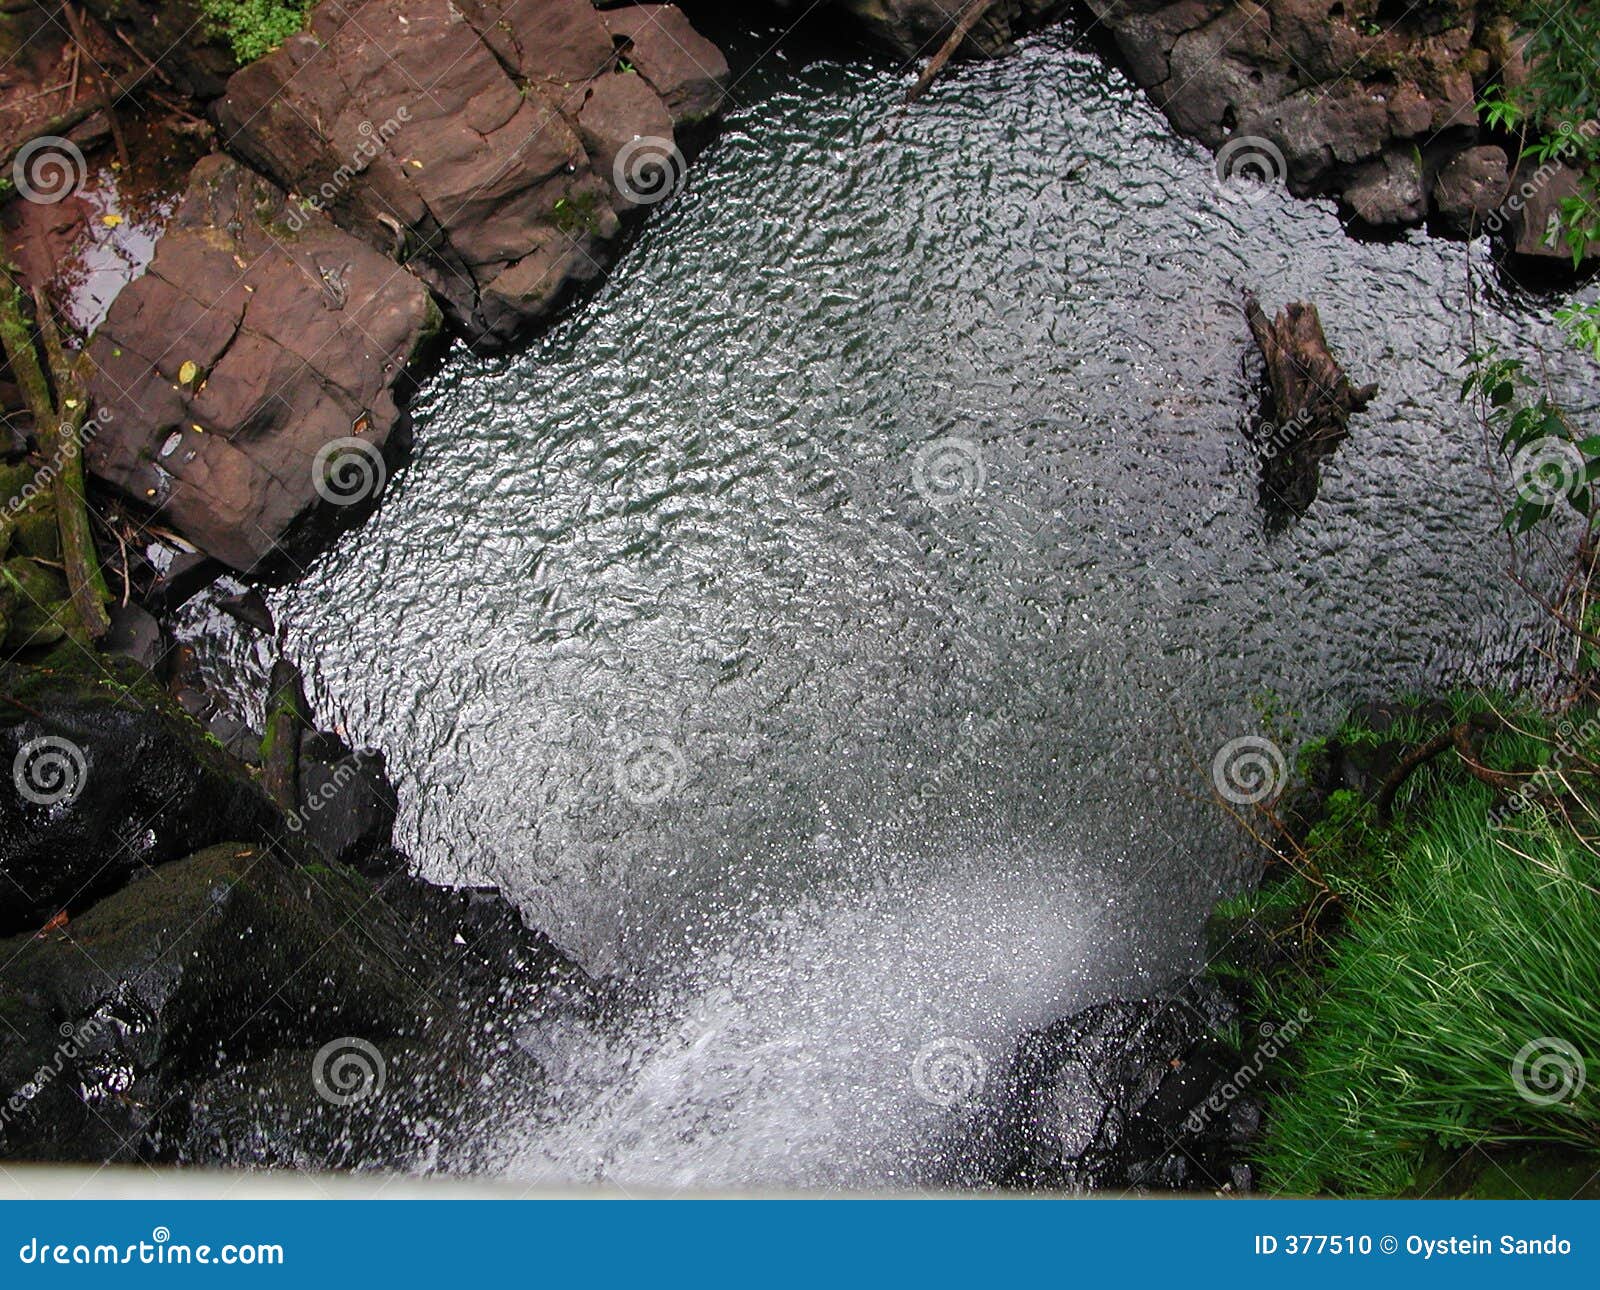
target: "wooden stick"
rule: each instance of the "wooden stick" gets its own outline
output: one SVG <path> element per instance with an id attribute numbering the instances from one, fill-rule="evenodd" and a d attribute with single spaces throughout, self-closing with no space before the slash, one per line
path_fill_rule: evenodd
<path id="1" fill-rule="evenodd" d="M 108 86 L 108 77 L 90 54 L 91 61 L 95 61 L 98 72 L 95 78 L 102 109 L 106 115 L 120 160 L 125 171 L 131 170 L 131 162 L 127 144 L 115 111 L 115 105 Z M 85 54 L 89 53 L 87 39 L 81 19 L 72 3 L 64 3 L 63 9 L 67 17 L 74 42 Z"/>
<path id="2" fill-rule="evenodd" d="M 905 98 L 904 105 L 908 106 L 916 102 L 934 82 L 975 25 L 994 4 L 996 0 L 974 0 L 962 14 L 948 38 L 931 59 Z"/>

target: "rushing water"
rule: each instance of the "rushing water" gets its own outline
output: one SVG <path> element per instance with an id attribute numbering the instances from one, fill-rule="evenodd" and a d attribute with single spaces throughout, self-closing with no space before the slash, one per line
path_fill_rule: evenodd
<path id="1" fill-rule="evenodd" d="M 1469 255 L 1489 274 L 1486 252 L 1421 238 L 1374 246 L 1346 239 L 1329 204 L 1218 192 L 1208 158 L 1180 140 L 1125 81 L 1056 31 L 996 64 L 961 68 L 874 144 L 906 82 L 886 68 L 780 55 L 741 80 L 726 131 L 644 229 L 602 289 L 524 353 L 498 360 L 455 354 L 417 406 L 417 453 L 373 518 L 272 599 L 292 653 L 313 668 L 317 705 L 356 741 L 386 748 L 404 802 L 399 841 L 432 878 L 497 884 L 593 971 L 626 973 L 652 1002 L 611 1032 L 567 1023 L 528 1027 L 521 1039 L 551 1074 L 551 1105 L 506 1108 L 493 1164 L 530 1179 L 614 1178 L 632 1186 L 919 1184 L 948 1177 L 952 1114 L 919 1096 L 912 1066 L 930 1042 L 958 1038 L 993 1072 L 1025 1027 L 1196 966 L 1207 906 L 1245 878 L 1236 837 L 1208 797 L 1212 754 L 1233 737 L 1320 729 L 1353 700 L 1449 681 L 1518 675 L 1527 609 L 1507 585 L 1491 533 L 1503 503 L 1456 397 Z M 1313 298 L 1354 378 L 1384 386 L 1326 471 L 1319 501 L 1284 534 L 1265 532 L 1246 421 L 1256 390 L 1239 301 L 1248 287 L 1269 306 Z M 1546 307 L 1490 293 L 1487 333 L 1551 339 Z M 212 661 L 258 676 L 266 647 Z"/>

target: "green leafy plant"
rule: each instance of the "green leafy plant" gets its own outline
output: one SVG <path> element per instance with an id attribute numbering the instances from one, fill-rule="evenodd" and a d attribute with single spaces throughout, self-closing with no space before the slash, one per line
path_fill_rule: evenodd
<path id="1" fill-rule="evenodd" d="M 1593 50 L 1600 47 L 1600 5 L 1570 5 L 1553 12 L 1536 0 L 1519 0 L 1508 8 L 1511 18 L 1529 35 L 1523 53 L 1527 76 L 1516 86 L 1492 85 L 1479 102 L 1479 110 L 1490 127 L 1521 136 L 1523 156 L 1538 163 L 1561 162 L 1579 175 L 1579 193 L 1560 200 L 1551 245 L 1566 244 L 1577 267 L 1590 246 L 1600 241 L 1600 122 L 1600 76 L 1596 73 Z"/>
<path id="2" fill-rule="evenodd" d="M 1529 374 L 1522 360 L 1500 356 L 1492 347 L 1468 355 L 1468 373 L 1461 385 L 1461 399 L 1480 398 L 1485 425 L 1498 437 L 1498 451 L 1512 463 L 1518 493 L 1503 522 L 1512 533 L 1524 533 L 1556 511 L 1562 502 L 1586 518 L 1595 515 L 1594 481 L 1600 477 L 1600 435 L 1578 435 L 1570 424 L 1566 413 Z"/>
<path id="3" fill-rule="evenodd" d="M 242 64 L 250 63 L 266 55 L 302 28 L 311 0 L 199 0 L 208 33 L 227 39 L 237 60 Z"/>

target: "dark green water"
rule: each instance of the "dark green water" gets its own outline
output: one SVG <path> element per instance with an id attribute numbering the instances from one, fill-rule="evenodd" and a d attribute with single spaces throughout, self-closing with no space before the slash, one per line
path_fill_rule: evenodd
<path id="1" fill-rule="evenodd" d="M 497 884 L 592 969 L 627 971 L 656 1001 L 617 1033 L 531 1027 L 523 1038 L 552 1074 L 552 1105 L 506 1108 L 491 1165 L 533 1179 L 599 1178 L 660 1185 L 926 1183 L 944 1178 L 953 1113 L 918 1095 L 917 1054 L 952 1038 L 992 1074 L 1024 1027 L 1197 965 L 1206 908 L 1244 878 L 1237 839 L 1209 798 L 1211 757 L 1229 739 L 1323 728 L 1354 699 L 1521 673 L 1528 611 L 1502 575 L 1501 488 L 1484 473 L 1477 432 L 1455 401 L 1469 256 L 1487 272 L 1487 253 L 1420 237 L 1384 247 L 1349 241 L 1327 204 L 1219 191 L 1210 165 L 1117 76 L 1055 32 L 1008 61 L 959 70 L 876 147 L 870 143 L 905 82 L 885 68 L 783 59 L 741 83 L 726 132 L 646 226 L 605 286 L 526 352 L 497 361 L 456 354 L 420 398 L 415 462 L 394 481 L 378 515 L 272 600 L 293 654 L 314 667 L 317 705 L 358 741 L 386 748 L 404 801 L 399 841 L 434 878 Z M 1256 397 L 1239 301 L 1249 287 L 1269 305 L 1313 298 L 1354 378 L 1384 386 L 1330 466 L 1312 511 L 1283 535 L 1265 534 L 1245 418 Z M 1485 331 L 1554 340 L 1544 308 L 1491 291 Z M 254 678 L 266 659 L 226 645 L 213 665 Z"/>

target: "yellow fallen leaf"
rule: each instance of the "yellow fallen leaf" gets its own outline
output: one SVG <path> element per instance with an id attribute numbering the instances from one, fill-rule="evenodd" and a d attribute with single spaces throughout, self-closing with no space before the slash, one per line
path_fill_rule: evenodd
<path id="1" fill-rule="evenodd" d="M 423 163 L 419 160 L 413 159 L 408 163 L 414 168 L 423 168 Z"/>
<path id="2" fill-rule="evenodd" d="M 112 213 L 107 213 L 100 218 L 103 225 L 109 228 L 115 228 L 119 226 L 124 222 L 123 217 L 118 214 Z"/>
<path id="3" fill-rule="evenodd" d="M 198 374 L 198 366 L 192 361 L 184 361 L 181 365 L 179 371 L 179 384 L 187 385 L 193 382 Z"/>

